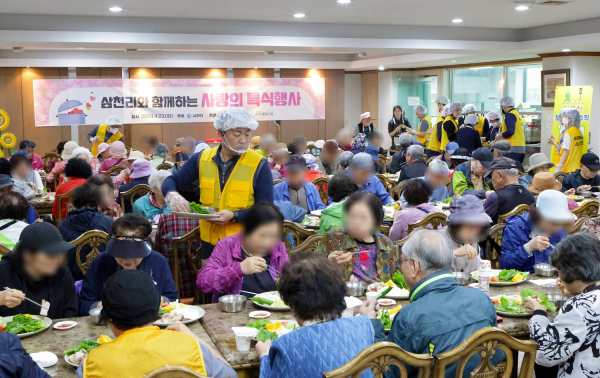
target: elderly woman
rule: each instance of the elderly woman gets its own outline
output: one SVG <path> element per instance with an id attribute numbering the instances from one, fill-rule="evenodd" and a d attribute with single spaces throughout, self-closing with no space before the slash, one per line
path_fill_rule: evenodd
<path id="1" fill-rule="evenodd" d="M 56 189 L 56 196 L 63 195 L 67 193 L 86 182 L 89 177 L 92 176 L 92 170 L 89 164 L 85 161 L 81 159 L 70 159 L 65 167 L 63 181 Z M 59 210 L 62 214 L 62 219 L 66 218 L 67 214 L 67 210 L 68 200 L 63 200 L 59 208 L 59 201 L 55 200 L 53 205 L 52 214 L 53 218 L 57 219 L 59 215 Z"/>
<path id="2" fill-rule="evenodd" d="M 91 167 L 94 175 L 98 173 L 97 168 L 97 162 L 96 158 L 93 157 L 89 149 L 84 147 L 77 147 L 73 152 L 72 158 L 76 158 L 81 159 L 87 162 Z"/>
<path id="3" fill-rule="evenodd" d="M 9 164 L 12 179 L 13 178 L 15 190 L 27 198 L 30 199 L 34 197 L 38 189 L 41 190 L 45 187 L 38 172 L 32 169 L 31 162 L 27 155 L 14 153 L 11 157 Z"/>
<path id="4" fill-rule="evenodd" d="M 35 153 L 36 145 L 34 141 L 27 139 L 24 140 L 19 143 L 19 149 L 27 151 L 27 157 L 31 160 L 32 169 L 37 170 L 44 170 L 44 163 L 42 159 L 39 155 Z"/>
<path id="5" fill-rule="evenodd" d="M 157 252 L 152 251 L 150 235 L 152 231 L 152 227 L 146 218 L 138 214 L 127 214 L 112 223 L 110 239 L 106 245 L 106 251 L 95 257 L 86 273 L 79 299 L 79 315 L 87 316 L 91 308 L 102 308 L 101 295 L 103 286 L 110 277 L 115 273 L 122 270 L 141 270 L 151 276 L 164 302 L 169 302 L 179 299 L 174 281 L 166 258 Z"/>
<path id="6" fill-rule="evenodd" d="M 335 369 L 348 362 L 374 342 L 374 330 L 369 317 L 363 315 L 342 318 L 342 313 L 346 308 L 344 297 L 346 292 L 345 278 L 337 265 L 323 256 L 312 253 L 300 252 L 294 256 L 292 263 L 285 266 L 281 275 L 278 289 L 284 302 L 289 305 L 294 316 L 301 327 L 273 341 L 260 342 L 256 343 L 256 351 L 260 359 L 260 378 L 291 377 L 317 378 L 322 376 L 323 372 Z M 369 370 L 360 376 L 364 378 L 372 377 L 373 373 Z M 324 353 L 328 358 L 323 358 Z"/>
<path id="7" fill-rule="evenodd" d="M 120 141 L 116 141 L 111 144 L 109 148 L 109 152 L 111 156 L 110 158 L 104 160 L 99 170 L 99 173 L 102 173 L 107 170 L 117 165 L 121 165 L 127 167 L 126 161 L 127 155 L 127 151 L 124 143 Z"/>
<path id="8" fill-rule="evenodd" d="M 354 156 L 354 154 L 350 151 L 345 151 L 340 154 L 338 161 L 344 173 L 347 173 L 347 170 Z"/>
<path id="9" fill-rule="evenodd" d="M 336 143 L 337 143 L 339 148 L 345 151 L 351 152 L 353 148 L 352 147 L 352 133 L 349 129 L 342 128 L 336 132 L 335 139 Z"/>
<path id="10" fill-rule="evenodd" d="M 302 136 L 298 136 L 293 139 L 291 143 L 287 146 L 290 153 L 291 154 L 304 155 L 307 151 L 307 146 L 308 142 L 306 138 Z"/>
<path id="11" fill-rule="evenodd" d="M 333 176 L 328 183 L 328 195 L 332 202 L 323 211 L 322 209 L 319 225 L 320 227 L 318 233 L 320 234 L 324 234 L 328 232 L 333 228 L 343 227 L 342 215 L 343 211 L 343 205 L 350 195 L 358 191 L 358 187 L 347 174 L 340 173 Z"/>
<path id="12" fill-rule="evenodd" d="M 431 213 L 438 212 L 437 208 L 428 203 L 433 191 L 430 185 L 424 180 L 420 178 L 415 178 L 407 180 L 403 191 L 404 199 L 410 207 L 395 213 L 394 222 L 390 230 L 389 236 L 391 240 L 396 241 L 400 240 L 408 236 L 408 224 L 419 221 Z"/>
<path id="13" fill-rule="evenodd" d="M 148 160 L 152 159 L 155 153 L 155 151 L 159 143 L 158 136 L 151 134 L 146 134 L 141 137 L 140 149 L 143 153 L 145 158 Z"/>
<path id="14" fill-rule="evenodd" d="M 399 136 L 397 148 L 401 148 L 393 155 L 389 171 L 390 173 L 394 174 L 400 171 L 406 164 L 406 155 L 408 148 L 413 144 L 413 140 L 412 136 L 408 133 L 404 133 Z"/>
<path id="15" fill-rule="evenodd" d="M 576 219 L 575 215 L 568 209 L 567 196 L 556 190 L 544 190 L 537 198 L 536 203 L 531 205 L 529 213 L 510 217 L 506 221 L 506 226 L 503 233 L 502 242 L 502 252 L 500 258 L 501 269 L 515 269 L 534 273 L 533 265 L 540 263 L 548 263 L 549 255 L 557 244 L 566 237 L 567 231 Z"/>
<path id="16" fill-rule="evenodd" d="M 164 163 L 168 164 L 172 166 L 173 166 L 173 163 L 168 161 L 167 159 L 169 150 L 167 146 L 163 143 L 159 143 L 156 147 L 153 157 L 150 159 L 150 163 L 152 167 L 152 168 L 156 168 L 160 165 Z"/>
<path id="17" fill-rule="evenodd" d="M 317 165 L 315 156 L 314 156 L 310 154 L 305 154 L 301 156 L 305 159 L 308 170 L 306 173 L 305 178 L 306 181 L 311 182 L 317 178 L 322 177 L 327 177 L 319 172 L 318 169 L 318 165 Z"/>
<path id="18" fill-rule="evenodd" d="M 560 191 L 562 184 L 557 181 L 552 173 L 548 172 L 539 172 L 533 179 L 532 183 L 527 186 L 527 190 L 535 197 L 539 196 L 543 191 L 548 190 L 555 190 Z M 579 207 L 579 205 L 576 201 L 572 199 L 567 196 L 568 206 L 569 210 L 573 210 Z"/>
<path id="19" fill-rule="evenodd" d="M 269 162 L 271 170 L 279 173 L 283 177 L 285 177 L 285 171 L 286 165 L 289 161 L 290 153 L 287 146 L 283 143 L 277 143 L 275 149 L 272 154 L 272 161 Z"/>
<path id="20" fill-rule="evenodd" d="M 576 234 L 568 237 L 556 246 L 550 257 L 550 263 L 558 269 L 559 278 L 557 283 L 564 293 L 571 298 L 566 301 L 552 323 L 548 318 L 545 307 L 532 298 L 526 298 L 526 306 L 535 312 L 529 322 L 530 338 L 539 344 L 535 362 L 543 367 L 557 367 L 559 377 L 595 377 L 600 369 L 600 360 L 598 356 L 598 326 L 600 319 L 600 241 L 589 234 Z M 536 365 L 536 376 L 541 377 L 557 376 L 542 368 Z"/>
<path id="21" fill-rule="evenodd" d="M 78 147 L 79 147 L 77 143 L 73 141 L 69 141 L 64 144 L 63 149 L 61 155 L 61 161 L 56 163 L 51 170 L 46 176 L 46 181 L 51 184 L 54 180 L 54 174 L 62 172 L 65 168 L 67 162 L 72 156 L 73 151 Z"/>
<path id="22" fill-rule="evenodd" d="M 95 157 L 96 163 L 96 167 L 99 168 L 104 160 L 105 160 L 111 157 L 109 149 L 110 145 L 106 143 L 100 143 L 98 146 L 98 152 Z"/>
<path id="23" fill-rule="evenodd" d="M 261 293 L 276 290 L 276 280 L 283 267 L 289 260 L 288 255 L 282 240 L 283 215 L 275 206 L 267 202 L 260 202 L 249 209 L 246 215 L 243 232 L 221 239 L 216 245 L 210 258 L 198 274 L 197 285 L 201 292 L 213 294 L 213 303 L 217 302 L 220 296 L 230 294 L 242 294 L 250 297 L 255 293 Z"/>
<path id="24" fill-rule="evenodd" d="M 144 196 L 137 199 L 134 203 L 132 209 L 133 213 L 140 214 L 151 220 L 156 218 L 154 217 L 172 210 L 166 205 L 162 192 L 162 184 L 167 177 L 171 175 L 171 172 L 164 170 L 160 170 L 151 174 L 148 180 L 148 184 L 151 188 L 152 191 Z"/>
<path id="25" fill-rule="evenodd" d="M 531 184 L 535 175 L 542 172 L 549 172 L 550 168 L 554 167 L 556 165 L 547 158 L 545 154 L 540 152 L 541 153 L 532 154 L 529 158 L 529 167 L 527 171 L 527 174 L 519 177 L 519 183 L 527 188 L 529 184 Z"/>
<path id="26" fill-rule="evenodd" d="M 333 229 L 326 233 L 322 245 L 317 248 L 316 252 L 326 255 L 343 268 L 346 280 L 371 282 L 377 279 L 387 281 L 391 276 L 393 268 L 393 255 L 395 248 L 391 240 L 378 231 L 384 216 L 381 202 L 377 196 L 369 192 L 359 192 L 351 195 L 344 203 L 345 224 L 343 229 Z"/>
<path id="27" fill-rule="evenodd" d="M 87 182 L 96 186 L 97 186 L 102 196 L 102 203 L 99 207 L 103 214 L 108 216 L 114 220 L 122 216 L 123 212 L 119 204 L 116 203 L 115 198 L 115 188 L 112 179 L 106 175 L 94 175 L 87 179 Z"/>
<path id="28" fill-rule="evenodd" d="M 256 151 L 262 156 L 266 159 L 269 159 L 272 153 L 275 149 L 277 144 L 277 140 L 273 134 L 267 133 L 260 137 L 259 147 Z"/>

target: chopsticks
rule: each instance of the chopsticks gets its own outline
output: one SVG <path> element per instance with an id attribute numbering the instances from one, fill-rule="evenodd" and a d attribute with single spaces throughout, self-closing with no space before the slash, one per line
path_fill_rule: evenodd
<path id="1" fill-rule="evenodd" d="M 44 310 L 46 311 L 46 315 L 49 308 L 49 306 L 47 305 L 45 306 L 38 303 L 26 297 L 25 296 L 25 300 L 26 300 L 34 304 L 35 304 L 40 307 Z M 5 290 L 8 290 L 12 292 L 14 292 L 16 291 L 7 287 L 4 287 Z"/>
<path id="2" fill-rule="evenodd" d="M 254 295 L 256 296 L 260 294 L 244 290 L 239 290 L 242 292 Z"/>
<path id="3" fill-rule="evenodd" d="M 270 272 L 274 274 L 278 277 L 279 277 L 281 273 L 274 268 L 268 265 L 269 266 L 267 266 Z M 244 250 L 245 253 L 250 257 L 254 257 L 253 255 L 249 253 Z"/>

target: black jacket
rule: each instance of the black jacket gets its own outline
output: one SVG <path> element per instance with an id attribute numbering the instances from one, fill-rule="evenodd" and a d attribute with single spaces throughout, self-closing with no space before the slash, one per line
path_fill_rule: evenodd
<path id="1" fill-rule="evenodd" d="M 471 127 L 466 126 L 461 128 L 460 128 L 456 134 L 456 143 L 462 148 L 466 148 L 470 154 L 476 149 L 482 147 L 481 139 L 480 135 L 478 131 Z"/>
<path id="2" fill-rule="evenodd" d="M 0 288 L 6 287 L 19 290 L 25 293 L 26 297 L 36 302 L 41 303 L 43 299 L 51 303 L 50 308 L 47 316 L 52 319 L 69 318 L 78 316 L 78 300 L 73 279 L 68 268 L 62 266 L 56 275 L 36 282 L 31 279 L 22 267 L 20 255 L 14 251 L 4 256 L 0 262 Z M 40 315 L 40 307 L 28 301 L 23 301 L 21 304 L 13 308 L 9 308 L 5 306 L 0 306 L 0 316 L 11 316 L 21 314 L 29 314 Z"/>
<path id="3" fill-rule="evenodd" d="M 396 129 L 400 124 L 404 124 L 406 126 L 410 128 L 412 128 L 412 127 L 409 121 L 406 117 L 402 117 L 399 119 L 394 118 L 396 117 L 392 117 L 392 118 L 388 123 L 388 133 L 390 133 Z M 406 132 L 408 130 L 404 129 L 400 129 L 399 132 L 392 137 L 392 147 L 396 146 L 395 143 L 395 138 L 399 137 L 401 134 Z"/>
<path id="4" fill-rule="evenodd" d="M 427 168 L 427 164 L 421 159 L 413 161 L 413 163 L 405 166 L 402 170 L 399 177 L 398 182 L 399 183 L 405 180 L 416 178 L 423 177 Z"/>
<path id="5" fill-rule="evenodd" d="M 566 176 L 563 181 L 561 191 L 564 192 L 572 188 L 576 190 L 580 186 L 584 185 L 588 185 L 592 186 L 591 191 L 596 192 L 600 191 L 600 177 L 598 175 L 591 179 L 585 179 L 581 174 L 581 170 L 578 170 Z"/>
<path id="6" fill-rule="evenodd" d="M 389 171 L 390 173 L 395 174 L 406 166 L 406 153 L 408 148 L 407 147 L 403 147 L 392 156 L 392 162 L 390 166 Z"/>

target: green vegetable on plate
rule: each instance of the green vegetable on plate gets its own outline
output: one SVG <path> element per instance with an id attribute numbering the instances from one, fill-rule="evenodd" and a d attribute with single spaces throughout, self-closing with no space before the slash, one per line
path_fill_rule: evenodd
<path id="1" fill-rule="evenodd" d="M 517 314 L 521 314 L 525 313 L 525 311 L 517 301 L 507 298 L 503 296 L 503 297 L 500 298 L 500 304 L 499 304 L 495 306 L 497 311 L 500 312 Z"/>
<path id="2" fill-rule="evenodd" d="M 523 300 L 528 297 L 535 297 L 539 298 L 540 302 L 540 304 L 547 308 L 549 310 L 555 312 L 557 311 L 556 305 L 552 302 L 549 299 L 545 294 L 541 293 L 539 293 L 531 289 L 527 288 L 522 290 L 520 295 Z"/>
<path id="3" fill-rule="evenodd" d="M 378 300 L 384 298 L 386 294 L 387 295 L 392 289 L 392 287 L 390 287 L 386 288 L 383 292 L 382 291 L 376 299 Z"/>
<path id="4" fill-rule="evenodd" d="M 98 343 L 93 341 L 87 340 L 83 340 L 79 342 L 75 348 L 67 350 L 63 353 L 68 356 L 72 355 L 78 352 L 83 349 L 87 350 L 87 352 L 89 352 L 93 349 L 101 345 L 101 344 Z"/>
<path id="5" fill-rule="evenodd" d="M 258 304 L 267 305 L 272 305 L 273 303 L 273 301 L 264 298 L 258 297 L 257 297 L 256 296 L 252 298 L 252 301 L 258 303 Z"/>
<path id="6" fill-rule="evenodd" d="M 392 320 L 387 309 L 381 309 L 377 317 L 381 321 L 383 326 L 385 330 L 390 330 L 392 326 Z"/>
<path id="7" fill-rule="evenodd" d="M 524 280 L 528 277 L 529 273 L 530 272 L 522 272 L 514 269 L 510 269 L 510 270 L 505 269 L 500 272 L 498 276 L 498 280 L 501 282 L 512 282 L 513 278 L 518 274 L 520 273 Z"/>
<path id="8" fill-rule="evenodd" d="M 14 316 L 12 321 L 7 323 L 5 327 L 5 331 L 15 334 L 19 334 L 35 332 L 45 328 L 45 325 L 43 321 L 32 317 L 28 317 L 22 314 Z"/>
<path id="9" fill-rule="evenodd" d="M 451 203 L 454 198 L 452 197 L 450 197 L 441 201 L 442 203 L 447 204 Z"/>
<path id="10" fill-rule="evenodd" d="M 192 202 L 188 205 L 190 205 L 190 210 L 191 208 L 192 212 L 200 214 L 210 214 L 210 212 L 205 208 L 199 204 L 194 202 Z"/>
<path id="11" fill-rule="evenodd" d="M 392 281 L 401 289 L 407 289 L 408 291 L 408 287 L 403 276 L 401 272 L 398 271 L 394 273 L 394 274 L 392 277 Z"/>

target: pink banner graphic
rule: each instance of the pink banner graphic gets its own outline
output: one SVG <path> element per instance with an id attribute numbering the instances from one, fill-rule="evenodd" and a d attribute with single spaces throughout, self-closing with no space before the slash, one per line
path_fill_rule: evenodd
<path id="1" fill-rule="evenodd" d="M 264 79 L 87 79 L 33 80 L 35 126 L 91 125 L 102 124 L 109 115 L 116 115 L 126 124 L 153 123 L 212 122 L 219 111 L 229 108 L 243 107 L 254 113 L 258 120 L 282 120 L 325 119 L 325 80 L 320 78 L 289 78 L 285 79 L 268 78 Z"/>

